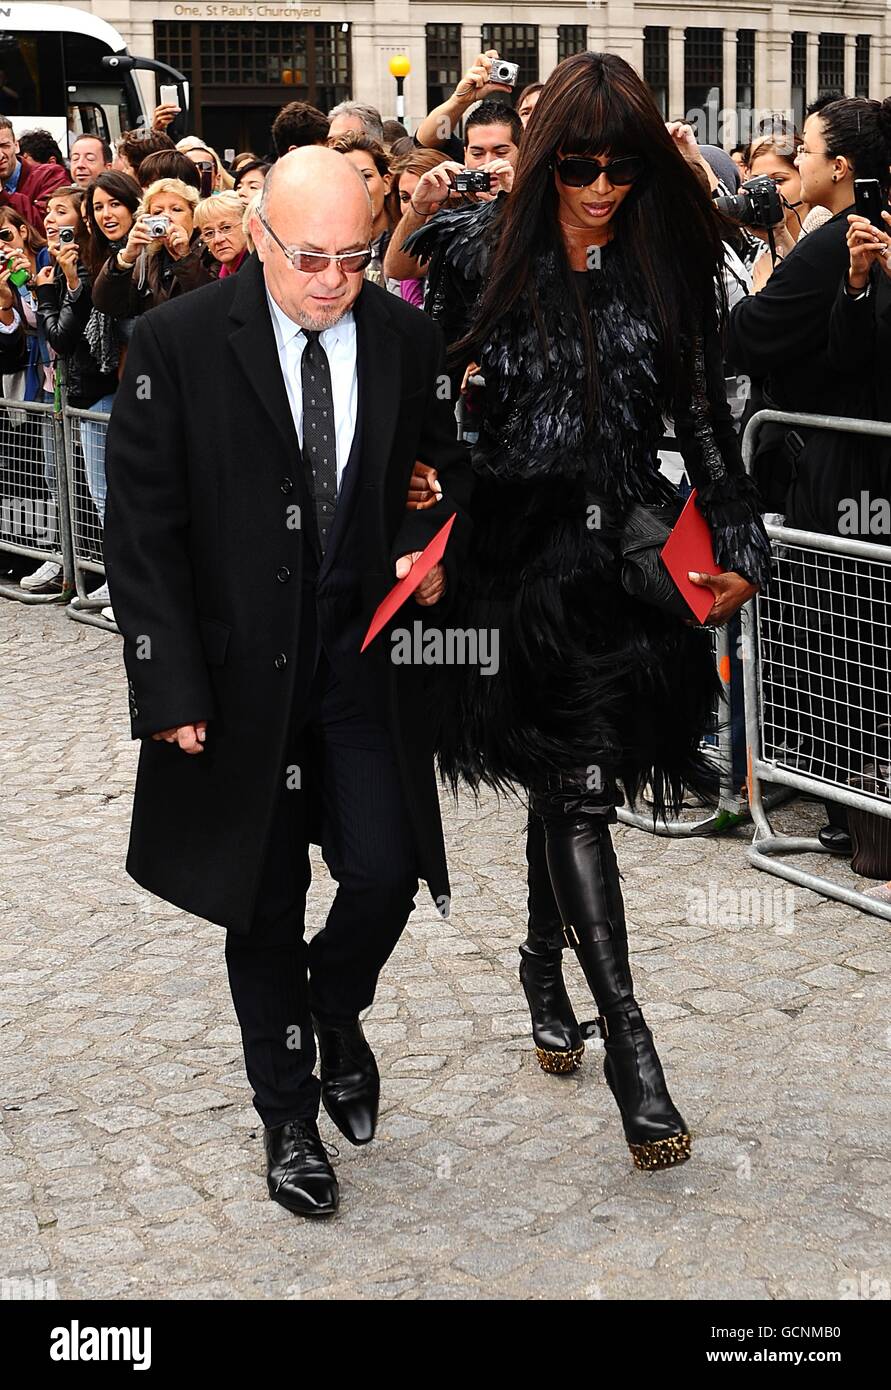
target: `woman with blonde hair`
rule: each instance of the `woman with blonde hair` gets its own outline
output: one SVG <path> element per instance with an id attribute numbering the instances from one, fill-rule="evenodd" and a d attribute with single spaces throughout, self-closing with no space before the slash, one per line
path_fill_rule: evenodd
<path id="1" fill-rule="evenodd" d="M 247 244 L 243 226 L 245 206 L 238 192 L 227 190 L 199 201 L 195 208 L 194 221 L 208 250 L 210 256 L 217 265 L 211 267 L 212 273 L 218 265 L 217 278 L 224 278 L 238 271 L 248 253 Z"/>
<path id="2" fill-rule="evenodd" d="M 197 191 L 177 178 L 157 180 L 145 190 L 125 245 L 107 260 L 95 278 L 92 300 L 98 309 L 117 318 L 133 317 L 177 295 L 212 281 L 213 277 L 203 261 L 204 244 L 194 224 L 194 210 L 198 200 Z"/>
<path id="3" fill-rule="evenodd" d="M 216 150 L 196 136 L 188 136 L 177 143 L 176 148 L 196 164 L 202 174 L 211 174 L 212 178 L 210 192 L 220 192 L 224 190 L 231 190 L 234 186 L 234 179 L 226 170 Z"/>

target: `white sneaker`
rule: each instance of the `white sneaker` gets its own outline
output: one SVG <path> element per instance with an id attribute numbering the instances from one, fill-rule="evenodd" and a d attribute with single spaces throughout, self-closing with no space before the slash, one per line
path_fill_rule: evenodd
<path id="1" fill-rule="evenodd" d="M 26 592 L 33 593 L 61 591 L 62 587 L 62 566 L 58 563 L 47 561 L 31 574 L 21 578 L 19 582 L 21 588 Z"/>
<path id="2" fill-rule="evenodd" d="M 107 582 L 96 589 L 89 593 L 85 601 L 91 606 L 101 607 L 106 606 L 110 603 L 110 595 Z"/>
<path id="3" fill-rule="evenodd" d="M 101 610 L 101 617 L 110 622 L 116 624 L 113 608 L 108 605 Z"/>

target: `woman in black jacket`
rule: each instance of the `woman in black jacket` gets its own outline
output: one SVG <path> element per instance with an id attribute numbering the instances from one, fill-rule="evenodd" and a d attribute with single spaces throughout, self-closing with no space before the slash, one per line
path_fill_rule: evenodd
<path id="1" fill-rule="evenodd" d="M 685 785 L 702 786 L 706 775 L 698 745 L 716 692 L 709 633 L 631 596 L 621 584 L 620 536 L 632 507 L 665 504 L 675 493 L 657 469 L 664 412 L 674 415 L 678 442 L 726 574 L 698 577 L 715 599 L 707 621 L 723 624 L 769 576 L 769 550 L 753 488 L 744 473 L 724 387 L 714 282 L 723 262 L 722 228 L 706 192 L 676 148 L 644 83 L 624 59 L 588 51 L 563 61 L 546 82 L 526 131 L 512 192 L 475 210 L 439 213 L 420 235 L 433 238 L 456 217 L 464 239 L 488 247 L 480 300 L 455 355 L 459 372 L 469 361 L 480 363 L 485 386 L 473 463 L 477 478 L 465 626 L 498 636 L 498 668 L 456 667 L 442 734 L 442 764 L 449 777 L 528 792 L 529 930 L 520 965 L 540 1064 L 554 1073 L 577 1067 L 584 1044 L 560 973 L 563 943 L 574 948 L 599 1010 L 606 1072 L 637 1168 L 665 1168 L 690 1156 L 690 1133 L 669 1095 L 651 1033 L 634 996 L 619 874 L 608 828 L 621 801 L 617 778 L 632 796 L 649 780 L 658 811 L 677 806 Z"/>
<path id="2" fill-rule="evenodd" d="M 48 242 L 55 264 L 40 271 L 35 279 L 40 329 L 55 356 L 64 362 L 67 403 L 77 409 L 109 412 L 117 385 L 118 346 L 112 322 L 94 310 L 91 294 L 91 279 L 88 261 L 89 233 L 82 216 L 84 190 L 76 185 L 56 190 L 49 201 L 46 220 Z M 98 490 L 91 481 L 91 491 L 95 501 Z M 104 484 L 101 490 L 104 511 Z"/>
<path id="3" fill-rule="evenodd" d="M 855 214 L 854 179 L 875 179 L 885 206 L 891 189 L 891 99 L 840 98 L 807 118 L 797 159 L 803 200 L 831 211 L 831 219 L 802 238 L 773 271 L 763 288 L 737 304 L 730 315 L 727 355 L 736 369 L 764 379 L 764 403 L 783 410 L 859 418 L 889 418 L 884 378 L 886 354 L 873 351 L 874 333 L 854 345 L 850 323 L 872 322 L 874 303 L 846 304 L 848 293 L 864 294 L 864 302 L 884 293 L 869 281 L 848 287 L 850 218 Z M 867 765 L 875 761 L 877 729 L 887 720 L 887 702 L 880 692 L 884 659 L 883 615 L 868 606 L 863 585 L 839 557 L 817 551 L 798 564 L 786 563 L 788 603 L 766 663 L 767 684 L 776 688 L 776 721 L 766 728 L 766 741 L 778 759 L 797 771 L 844 785 L 861 778 Z M 792 473 L 783 508 L 786 526 L 829 535 L 844 535 L 882 542 L 886 537 L 849 505 L 863 493 L 888 498 L 891 469 L 890 443 L 837 432 L 770 424 L 762 433 L 756 462 Z M 829 851 L 850 856 L 852 846 L 845 809 L 829 801 L 819 840 Z"/>
<path id="4" fill-rule="evenodd" d="M 63 366 L 67 404 L 73 408 L 106 413 L 110 412 L 118 382 L 118 341 L 113 321 L 94 307 L 91 295 L 91 279 L 88 261 L 89 232 L 82 216 L 84 190 L 74 185 L 56 190 L 49 201 L 46 217 L 48 242 L 55 265 L 41 270 L 36 279 L 37 312 L 41 335 Z M 78 422 L 86 482 L 101 529 L 104 524 L 106 490 L 105 467 L 105 424 L 86 420 Z M 110 613 L 108 586 L 104 583 L 90 593 L 90 603 Z M 83 534 L 89 529 L 81 517 L 80 529 Z"/>

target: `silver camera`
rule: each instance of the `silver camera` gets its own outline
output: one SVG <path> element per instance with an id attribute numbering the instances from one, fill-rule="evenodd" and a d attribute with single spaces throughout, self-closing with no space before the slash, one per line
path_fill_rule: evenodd
<path id="1" fill-rule="evenodd" d="M 75 233 L 73 228 L 69 227 L 63 227 L 59 229 L 59 241 L 62 245 L 74 243 L 75 238 Z"/>
<path id="2" fill-rule="evenodd" d="M 489 76 L 490 81 L 512 86 L 516 85 L 519 69 L 518 64 L 512 63 L 496 58 L 492 63 Z"/>
<path id="3" fill-rule="evenodd" d="M 154 239 L 163 239 L 167 234 L 170 228 L 171 223 L 169 217 L 165 215 L 150 215 L 145 218 L 145 224 L 150 236 Z"/>

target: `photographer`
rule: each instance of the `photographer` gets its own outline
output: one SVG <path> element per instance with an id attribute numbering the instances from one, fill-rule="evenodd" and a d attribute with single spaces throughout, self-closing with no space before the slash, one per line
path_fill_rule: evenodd
<path id="1" fill-rule="evenodd" d="M 792 249 L 802 234 L 804 219 L 810 211 L 810 206 L 801 194 L 801 177 L 797 164 L 797 156 L 802 143 L 801 137 L 793 132 L 762 137 L 750 145 L 748 154 L 749 178 L 770 178 L 779 194 L 784 220 L 773 227 L 774 241 L 778 257 L 785 257 Z M 752 266 L 753 278 L 752 292 L 757 293 L 763 288 L 775 268 L 774 255 L 769 251 L 767 229 L 756 225 L 748 229 L 765 244 Z"/>
<path id="2" fill-rule="evenodd" d="M 489 175 L 489 188 L 472 191 L 472 201 L 487 201 L 511 190 L 523 127 L 516 112 L 500 103 L 488 101 L 480 104 L 468 119 L 464 136 L 463 163 L 450 160 L 425 173 L 418 183 L 408 206 L 392 237 L 385 260 L 385 275 L 397 280 L 419 277 L 424 274 L 423 263 L 431 259 L 437 244 L 446 245 L 439 237 L 451 240 L 452 224 L 437 223 L 437 238 L 425 238 L 422 255 L 418 255 L 417 242 L 413 255 L 403 249 L 408 238 L 450 202 L 454 204 L 467 203 L 467 196 L 456 193 L 455 178 L 463 169 L 479 170 Z M 430 282 L 438 277 L 438 266 Z"/>
<path id="3" fill-rule="evenodd" d="M 852 259 L 849 215 L 856 213 L 854 180 L 873 180 L 879 206 L 887 207 L 891 173 L 891 99 L 840 98 L 808 116 L 797 160 L 803 199 L 812 207 L 825 206 L 832 215 L 824 225 L 800 239 L 759 291 L 735 306 L 729 318 L 729 354 L 738 368 L 764 380 L 764 403 L 782 410 L 864 418 L 887 413 L 882 386 L 885 359 L 873 353 L 841 351 L 842 314 L 864 307 L 841 302 L 848 272 L 855 267 L 851 291 L 867 298 L 875 290 L 863 281 L 863 253 Z M 879 720 L 868 696 L 854 688 L 873 679 L 877 651 L 860 652 L 866 609 L 861 600 L 854 615 L 852 593 L 845 591 L 842 568 L 821 555 L 807 571 L 799 565 L 785 620 L 799 665 L 785 676 L 785 725 L 776 738 L 794 748 L 794 765 L 835 781 L 862 776 L 864 759 L 851 751 L 852 722 L 858 724 L 861 749 L 867 747 Z M 887 486 L 887 441 L 871 442 L 840 432 L 770 425 L 761 431 L 756 459 L 761 476 L 777 470 L 786 486 L 780 507 L 788 527 L 838 536 L 844 500 Z M 828 802 L 829 823 L 818 832 L 821 843 L 832 852 L 849 855 L 851 847 L 844 810 Z"/>
<path id="4" fill-rule="evenodd" d="M 14 209 L 0 205 L 0 394 L 9 401 L 52 403 L 52 374 L 49 347 L 39 333 L 34 283 L 38 271 L 51 262 L 43 236 Z M 46 502 L 45 476 L 54 476 L 54 455 L 52 423 L 46 416 L 40 420 L 7 406 L 4 419 L 5 447 L 0 453 L 0 497 L 14 497 L 25 501 Z M 61 592 L 61 567 L 48 561 L 34 575 L 25 574 L 28 591 L 37 594 Z M 34 563 L 27 559 L 22 567 L 14 566 L 18 578 Z M 26 530 L 24 540 L 32 539 Z"/>
<path id="5" fill-rule="evenodd" d="M 393 225 L 398 226 L 405 214 L 409 212 L 414 194 L 422 177 L 432 169 L 446 162 L 446 155 L 440 151 L 412 147 L 406 154 L 394 160 L 391 166 L 392 180 L 388 201 Z M 389 283 L 398 287 L 396 291 L 404 299 L 419 308 L 423 308 L 426 273 L 419 267 L 412 275 L 401 279 L 391 278 Z M 406 257 L 406 261 L 414 267 L 418 263 Z"/>
<path id="6" fill-rule="evenodd" d="M 55 264 L 40 271 L 35 279 L 39 332 L 57 359 L 63 361 L 67 403 L 76 409 L 109 413 L 117 386 L 119 349 L 113 321 L 93 308 L 89 264 L 89 232 L 82 215 L 84 191 L 75 185 L 55 191 L 49 202 L 46 220 L 49 250 Z M 82 420 L 79 424 L 85 478 L 101 529 L 104 523 L 106 488 L 104 461 L 105 449 L 105 426 L 100 422 Z M 90 594 L 90 602 L 102 608 L 110 602 L 106 583 Z M 47 459 L 47 484 L 55 495 L 56 479 L 49 455 Z"/>
<path id="7" fill-rule="evenodd" d="M 462 157 L 461 143 L 455 132 L 468 109 L 476 103 L 484 101 L 496 92 L 513 93 L 513 83 L 492 81 L 492 64 L 502 62 L 495 50 L 489 50 L 478 56 L 471 67 L 458 83 L 452 96 L 429 113 L 420 124 L 415 134 L 415 143 L 419 146 L 446 150 L 452 158 L 459 161 Z M 528 94 L 528 89 L 524 89 L 524 96 Z"/>
<path id="8" fill-rule="evenodd" d="M 194 209 L 198 201 L 198 191 L 177 179 L 161 179 L 146 189 L 135 220 L 124 247 L 108 260 L 97 275 L 93 290 L 93 300 L 97 308 L 117 319 L 133 317 L 187 291 L 211 282 L 213 278 L 203 262 L 204 245 L 193 223 Z"/>

